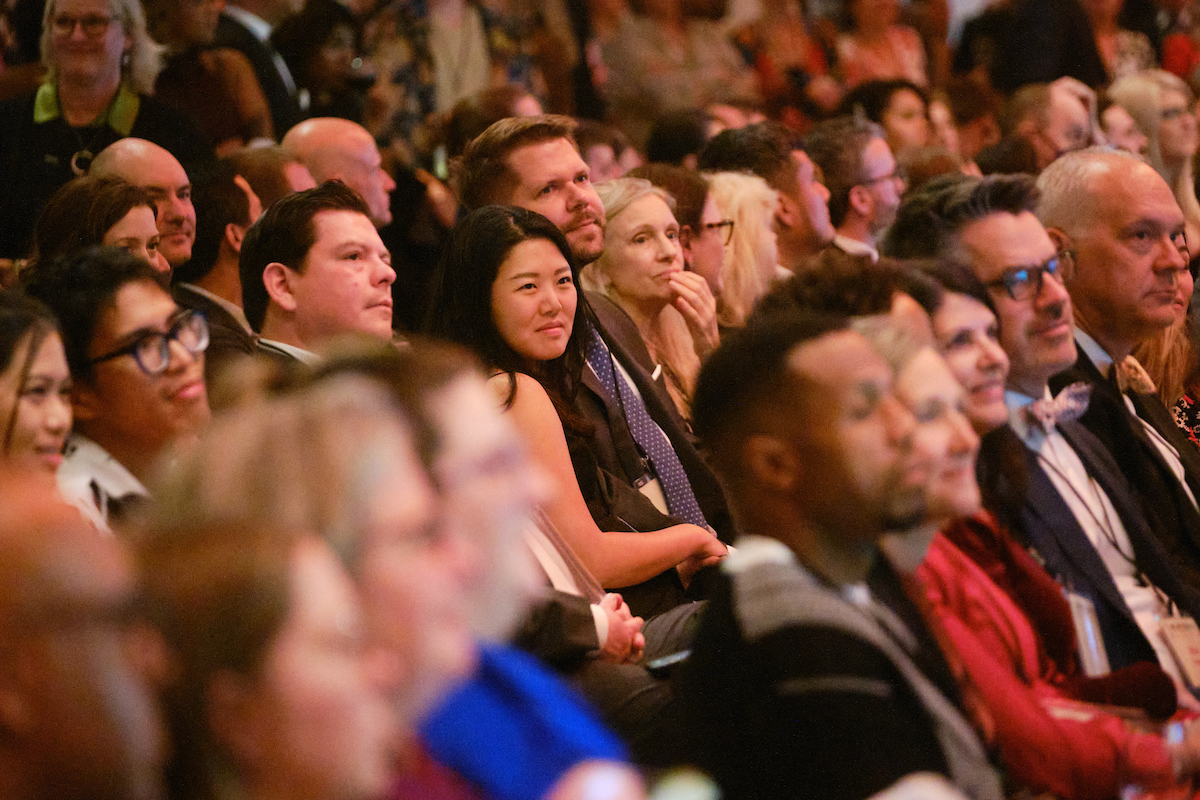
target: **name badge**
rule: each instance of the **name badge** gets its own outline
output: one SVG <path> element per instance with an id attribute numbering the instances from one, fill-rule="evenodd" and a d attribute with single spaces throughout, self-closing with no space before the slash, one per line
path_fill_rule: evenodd
<path id="1" fill-rule="evenodd" d="M 1071 591 L 1064 591 L 1072 614 L 1078 649 L 1084 674 L 1089 677 L 1096 677 L 1107 675 L 1111 671 L 1093 603 L 1086 597 Z"/>
<path id="2" fill-rule="evenodd" d="M 1190 687 L 1200 687 L 1200 628 L 1192 617 L 1168 617 L 1160 620 L 1160 631 Z"/>

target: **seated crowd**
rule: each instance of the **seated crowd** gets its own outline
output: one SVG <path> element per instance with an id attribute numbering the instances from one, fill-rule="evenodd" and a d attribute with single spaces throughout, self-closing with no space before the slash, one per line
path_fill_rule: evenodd
<path id="1" fill-rule="evenodd" d="M 129 800 L 638 800 L 642 798 L 1184 798 L 1200 788 L 1200 354 L 1190 313 L 1200 237 L 1194 161 L 1199 139 L 1182 16 L 1151 38 L 1108 3 L 1000 4 L 965 24 L 953 55 L 935 21 L 901 25 L 895 1 L 847 1 L 840 35 L 786 1 L 761 0 L 763 18 L 727 29 L 678 2 L 521 13 L 450 0 L 381 5 L 230 0 L 230 5 L 128 0 L 48 0 L 40 13 L 44 72 L 0 71 L 0 285 L 0 564 L 0 794 L 19 800 L 96 797 Z M 1023 24 L 1061 28 L 1078 57 L 1067 70 L 1048 52 L 1017 64 L 1000 52 Z M 558 104 L 575 66 L 574 106 L 608 100 L 610 125 L 543 110 L 523 79 Z"/>

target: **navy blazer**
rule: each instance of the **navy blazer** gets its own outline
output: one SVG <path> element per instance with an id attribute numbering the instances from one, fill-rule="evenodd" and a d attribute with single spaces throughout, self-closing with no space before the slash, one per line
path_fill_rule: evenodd
<path id="1" fill-rule="evenodd" d="M 1191 585 L 1200 588 L 1200 515 L 1178 479 L 1148 436 L 1141 422 L 1128 410 L 1122 394 L 1113 382 L 1102 377 L 1097 367 L 1081 348 L 1077 348 L 1078 360 L 1071 369 L 1054 377 L 1050 383 L 1054 392 L 1070 382 L 1085 381 L 1093 386 L 1089 408 L 1079 421 L 1102 442 L 1131 485 L 1154 534 L 1170 556 L 1178 571 Z M 1200 453 L 1175 425 L 1170 413 L 1156 396 L 1130 393 L 1130 397 L 1139 416 L 1154 427 L 1178 452 L 1185 471 L 1185 478 L 1194 495 L 1200 499 Z"/>
<path id="2" fill-rule="evenodd" d="M 1155 652 L 1136 623 L 1106 566 L 1033 452 L 1028 449 L 1012 429 L 1006 425 L 984 437 L 979 460 L 980 481 L 989 506 L 1007 525 L 1021 543 L 1032 549 L 1059 583 L 1093 602 L 1111 668 L 1116 669 L 1141 661 L 1158 662 Z M 1153 535 L 1124 475 L 1101 442 L 1079 423 L 1061 423 L 1059 429 L 1091 475 L 1105 491 L 1129 535 L 1138 568 L 1185 612 L 1196 616 L 1200 608 L 1200 597 L 1182 581 L 1161 544 Z"/>

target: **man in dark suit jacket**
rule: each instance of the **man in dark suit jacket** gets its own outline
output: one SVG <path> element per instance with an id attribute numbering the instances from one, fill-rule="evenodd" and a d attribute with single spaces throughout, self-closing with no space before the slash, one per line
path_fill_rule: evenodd
<path id="1" fill-rule="evenodd" d="M 205 360 L 206 381 L 210 389 L 219 381 L 218 375 L 232 363 L 254 353 L 258 338 L 246 320 L 241 306 L 242 296 L 238 260 L 244 235 L 262 213 L 261 203 L 247 182 L 225 162 L 219 162 L 209 170 L 198 175 L 192 186 L 196 215 L 196 238 L 192 248 L 192 258 L 173 272 L 172 295 L 181 306 L 203 311 L 209 325 L 210 341 Z"/>
<path id="2" fill-rule="evenodd" d="M 986 504 L 1021 542 L 1036 552 L 1049 572 L 1076 597 L 1073 608 L 1083 622 L 1089 603 L 1104 642 L 1104 651 L 1079 642 L 1084 663 L 1101 672 L 1105 660 L 1113 668 L 1144 660 L 1156 660 L 1179 677 L 1172 658 L 1161 641 L 1156 614 L 1144 612 L 1200 611 L 1200 597 L 1191 589 L 1151 530 L 1131 487 L 1110 455 L 1084 427 L 1068 420 L 1080 410 L 1061 418 L 1046 407 L 1049 379 L 1076 361 L 1070 300 L 1059 272 L 1062 262 L 1054 242 L 1032 212 L 1039 197 L 1030 177 L 997 176 L 981 179 L 962 176 L 938 179 L 907 198 L 886 246 L 912 256 L 955 252 L 967 261 L 976 280 L 975 297 L 993 307 L 1000 325 L 1000 342 L 1011 363 L 1005 398 L 1009 421 L 986 435 L 978 464 Z M 1159 599 L 1163 594 L 1175 604 L 1173 610 Z M 917 245 L 936 248 L 921 254 Z"/>
<path id="3" fill-rule="evenodd" d="M 576 408 L 596 428 L 593 436 L 569 443 L 579 486 L 598 525 L 605 530 L 658 530 L 683 521 L 707 525 L 728 543 L 734 532 L 721 489 L 660 381 L 654 378 L 655 367 L 634 323 L 619 307 L 599 295 L 589 294 L 602 347 L 598 362 L 617 388 L 610 392 L 593 366 L 585 368 Z M 514 204 L 542 214 L 563 231 L 579 264 L 594 262 L 604 250 L 604 210 L 573 140 L 574 122 L 567 117 L 549 116 L 504 119 L 489 128 L 467 147 L 460 169 L 459 198 L 468 210 L 492 203 Z M 664 479 L 666 468 L 656 469 L 645 447 L 636 441 L 629 415 L 648 415 L 678 461 L 700 514 L 660 507 L 639 489 Z M 661 613 L 685 600 L 684 587 L 674 569 L 635 587 L 606 587 L 620 592 L 639 617 Z M 640 408 L 630 409 L 627 403 L 640 403 Z M 693 584 L 702 588 L 704 576 Z"/>
<path id="4" fill-rule="evenodd" d="M 303 119 L 303 113 L 298 101 L 297 87 L 285 63 L 270 41 L 271 32 L 284 18 L 299 11 L 303 4 L 288 0 L 240 0 L 229 3 L 220 15 L 214 44 L 221 47 L 229 47 L 240 51 L 248 58 L 269 105 L 276 139 L 281 139 L 288 130 Z"/>
<path id="5" fill-rule="evenodd" d="M 1130 354 L 1137 345 L 1183 317 L 1189 298 L 1179 296 L 1180 276 L 1189 264 L 1183 216 L 1166 181 L 1142 162 L 1114 153 L 1081 152 L 1054 164 L 1039 182 L 1044 192 L 1037 211 L 1061 250 L 1072 252 L 1066 284 L 1074 305 L 1079 359 L 1073 368 L 1052 380 L 1052 387 L 1076 380 L 1092 384 L 1092 403 L 1081 421 L 1102 441 L 1137 490 L 1145 512 L 1163 546 L 1191 585 L 1200 586 L 1200 516 L 1196 501 L 1200 496 L 1200 455 L 1174 423 L 1170 413 L 1139 374 Z"/>

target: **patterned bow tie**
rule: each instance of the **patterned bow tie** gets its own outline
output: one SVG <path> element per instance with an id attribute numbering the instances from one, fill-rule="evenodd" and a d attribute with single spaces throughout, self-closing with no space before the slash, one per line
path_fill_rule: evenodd
<path id="1" fill-rule="evenodd" d="M 1032 427 L 1047 433 L 1059 422 L 1076 420 L 1086 412 L 1093 386 L 1085 382 L 1077 382 L 1064 387 L 1054 399 L 1037 400 L 1023 407 L 1024 420 Z"/>
<path id="2" fill-rule="evenodd" d="M 1154 382 L 1144 367 L 1130 354 L 1118 365 L 1114 365 L 1116 372 L 1116 378 L 1118 387 L 1121 392 L 1131 391 L 1141 394 L 1153 394 L 1158 392 Z"/>

